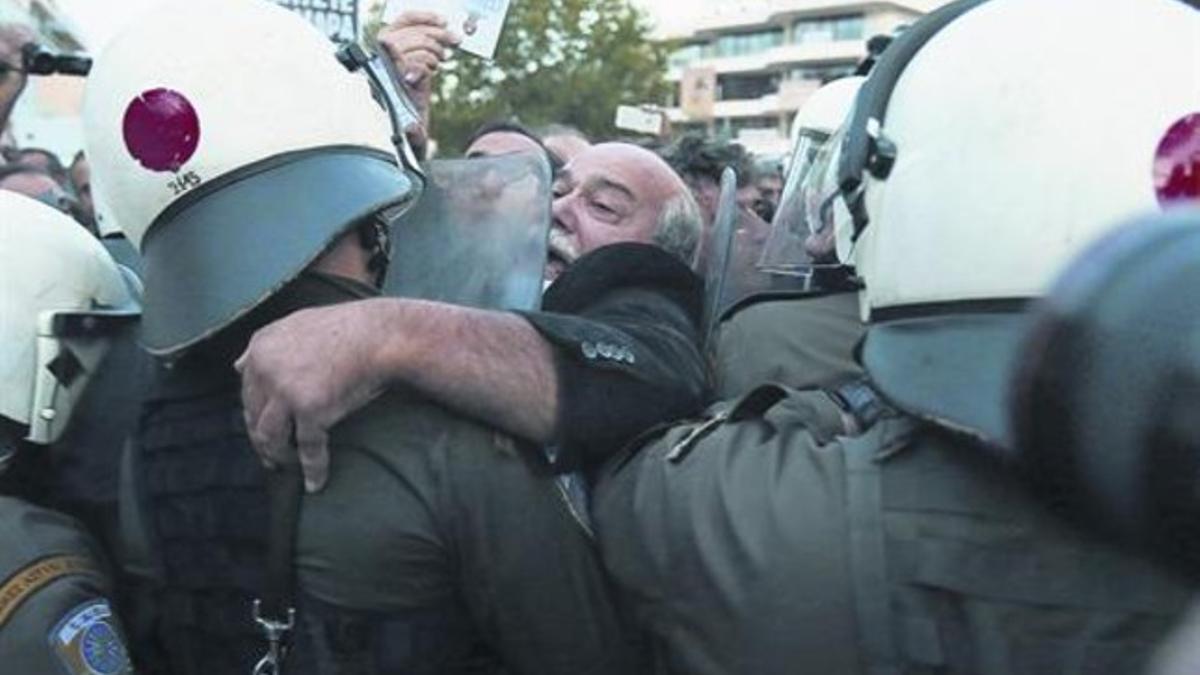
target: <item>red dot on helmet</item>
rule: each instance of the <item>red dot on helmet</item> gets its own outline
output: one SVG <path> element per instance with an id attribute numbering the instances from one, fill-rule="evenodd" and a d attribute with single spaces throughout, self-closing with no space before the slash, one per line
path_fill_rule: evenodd
<path id="1" fill-rule="evenodd" d="M 130 155 L 148 170 L 160 172 L 175 172 L 192 157 L 198 145 L 200 136 L 200 125 L 198 116 L 191 102 L 179 92 L 165 88 L 158 88 L 144 92 L 128 104 L 123 119 L 123 138 Z"/>
<path id="2" fill-rule="evenodd" d="M 1189 201 L 1200 203 L 1200 111 L 1179 119 L 1168 130 L 1160 142 L 1156 152 L 1153 172 L 1158 201 L 1163 207 Z"/>

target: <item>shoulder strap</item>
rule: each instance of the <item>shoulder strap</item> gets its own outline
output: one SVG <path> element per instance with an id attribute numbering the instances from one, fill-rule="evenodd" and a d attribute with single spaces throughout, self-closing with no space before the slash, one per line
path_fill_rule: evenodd
<path id="1" fill-rule="evenodd" d="M 123 571 L 138 578 L 156 581 L 162 580 L 162 561 L 154 553 L 155 549 L 146 516 L 146 505 L 142 488 L 138 454 L 132 441 L 126 441 L 121 456 L 118 483 L 118 511 L 120 548 L 122 552 L 119 564 Z"/>
<path id="2" fill-rule="evenodd" d="M 262 598 L 254 601 L 252 617 L 262 631 L 268 647 L 267 653 L 255 669 L 255 675 L 270 673 L 274 675 L 281 672 L 282 663 L 291 645 L 291 632 L 295 625 L 294 568 L 295 539 L 303 490 L 303 479 L 299 466 L 293 464 L 283 466 L 267 474 L 267 487 L 270 503 L 270 517 L 267 546 L 266 566 Z"/>

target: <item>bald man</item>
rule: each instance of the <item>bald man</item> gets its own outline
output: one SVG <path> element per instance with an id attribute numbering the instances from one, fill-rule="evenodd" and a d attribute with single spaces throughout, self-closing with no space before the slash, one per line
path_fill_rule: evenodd
<path id="1" fill-rule="evenodd" d="M 372 644 L 402 643 L 417 625 L 438 637 L 431 654 L 417 658 L 450 669 L 475 630 L 516 673 L 622 673 L 636 670 L 595 551 L 586 509 L 557 475 L 596 466 L 644 428 L 696 412 L 703 404 L 707 379 L 697 340 L 703 283 L 689 269 L 700 226 L 699 212 L 685 185 L 658 156 L 631 145 L 608 144 L 593 147 L 567 166 L 555 185 L 550 257 L 542 312 L 497 312 L 408 299 L 372 298 L 296 312 L 256 332 L 240 361 L 248 432 L 261 456 L 271 465 L 300 459 L 310 494 L 304 500 L 297 540 L 297 576 L 307 602 L 305 623 L 315 622 L 315 662 L 337 657 L 336 627 L 360 625 Z M 370 617 L 380 617 L 402 634 L 388 636 Z"/>

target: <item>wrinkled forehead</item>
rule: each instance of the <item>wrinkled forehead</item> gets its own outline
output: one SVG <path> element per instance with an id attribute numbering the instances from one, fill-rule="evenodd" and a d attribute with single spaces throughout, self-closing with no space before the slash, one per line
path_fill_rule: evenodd
<path id="1" fill-rule="evenodd" d="M 640 148 L 618 144 L 594 146 L 580 154 L 564 168 L 564 178 L 573 185 L 598 184 L 608 184 L 622 187 L 640 202 L 661 201 L 673 195 L 682 185 L 669 166 L 651 153 Z"/>

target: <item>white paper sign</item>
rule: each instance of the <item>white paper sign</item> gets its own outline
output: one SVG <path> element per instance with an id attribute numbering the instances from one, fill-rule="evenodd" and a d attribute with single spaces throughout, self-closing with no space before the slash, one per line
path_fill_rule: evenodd
<path id="1" fill-rule="evenodd" d="M 661 111 L 634 106 L 620 105 L 617 110 L 615 121 L 615 126 L 620 129 L 651 135 L 660 135 L 663 131 L 664 117 Z"/>
<path id="2" fill-rule="evenodd" d="M 389 0 L 382 19 L 389 24 L 404 11 L 421 11 L 435 13 L 446 19 L 447 29 L 463 38 L 458 48 L 490 60 L 494 56 L 511 0 Z"/>

